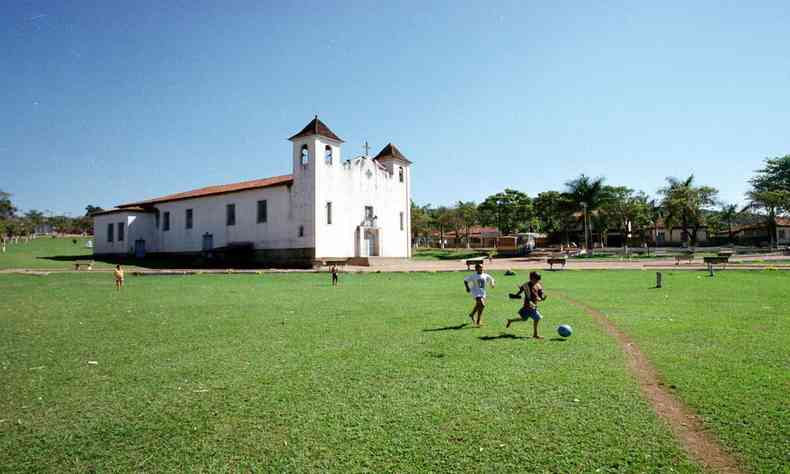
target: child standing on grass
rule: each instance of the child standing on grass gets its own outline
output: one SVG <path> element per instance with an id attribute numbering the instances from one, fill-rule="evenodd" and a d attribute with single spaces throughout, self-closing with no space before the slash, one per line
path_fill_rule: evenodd
<path id="1" fill-rule="evenodd" d="M 467 293 L 471 293 L 475 300 L 475 304 L 469 317 L 474 325 L 481 326 L 482 312 L 485 308 L 486 298 L 486 287 L 495 287 L 495 280 L 488 274 L 483 272 L 482 265 L 478 263 L 475 266 L 475 273 L 464 278 L 464 283 Z M 473 316 L 477 313 L 477 319 Z"/>
<path id="2" fill-rule="evenodd" d="M 332 287 L 337 286 L 338 282 L 338 269 L 336 264 L 332 264 L 330 267 L 331 277 Z"/>
<path id="3" fill-rule="evenodd" d="M 519 311 L 520 318 L 508 319 L 506 325 L 508 329 L 513 322 L 533 320 L 533 338 L 538 339 L 544 339 L 538 335 L 538 325 L 542 317 L 537 307 L 538 303 L 546 300 L 541 282 L 541 277 L 539 273 L 534 271 L 530 273 L 528 282 L 520 286 L 518 293 L 508 295 L 512 298 L 519 298 L 522 293 L 525 293 L 523 306 Z"/>
<path id="4" fill-rule="evenodd" d="M 115 268 L 114 273 L 116 290 L 120 291 L 123 286 L 124 282 L 124 272 L 119 264 Z"/>

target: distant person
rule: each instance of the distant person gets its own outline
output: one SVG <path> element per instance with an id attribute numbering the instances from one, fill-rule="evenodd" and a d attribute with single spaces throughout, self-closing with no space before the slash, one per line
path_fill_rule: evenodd
<path id="1" fill-rule="evenodd" d="M 2 242 L 0 242 L 0 249 L 3 254 L 6 253 L 6 241 L 4 237 L 2 240 Z"/>
<path id="2" fill-rule="evenodd" d="M 506 328 L 509 328 L 511 324 L 515 322 L 533 320 L 533 338 L 538 339 L 544 339 L 538 335 L 538 325 L 542 317 L 537 307 L 538 303 L 546 300 L 541 282 L 541 275 L 534 271 L 530 273 L 528 282 L 520 286 L 518 293 L 508 295 L 514 299 L 520 298 L 520 294 L 524 293 L 524 304 L 518 313 L 521 318 L 507 319 Z"/>
<path id="3" fill-rule="evenodd" d="M 333 264 L 330 267 L 331 279 L 331 283 L 333 287 L 338 285 L 338 270 L 337 265 Z"/>
<path id="4" fill-rule="evenodd" d="M 475 301 L 475 305 L 469 315 L 469 317 L 475 325 L 480 326 L 487 296 L 486 289 L 489 285 L 491 288 L 495 287 L 495 280 L 488 274 L 483 272 L 482 264 L 478 263 L 475 266 L 475 273 L 464 278 L 464 283 L 467 293 L 471 293 Z M 478 315 L 475 320 L 475 313 Z"/>
<path id="5" fill-rule="evenodd" d="M 115 284 L 116 290 L 120 291 L 122 288 L 124 284 L 124 272 L 122 269 L 120 264 L 118 264 L 117 266 L 116 264 L 116 269 L 114 270 Z"/>

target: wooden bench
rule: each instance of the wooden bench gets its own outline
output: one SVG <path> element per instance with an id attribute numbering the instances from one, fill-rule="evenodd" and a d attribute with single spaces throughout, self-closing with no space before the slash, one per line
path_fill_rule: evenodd
<path id="1" fill-rule="evenodd" d="M 736 253 L 732 250 L 720 250 L 717 255 L 720 257 L 726 257 L 728 258 L 734 255 Z"/>
<path id="2" fill-rule="evenodd" d="M 566 262 L 566 258 L 564 257 L 552 257 L 547 259 L 547 262 L 550 266 L 550 270 L 553 270 L 553 265 L 556 264 L 561 265 L 563 270 L 565 268 Z"/>
<path id="3" fill-rule="evenodd" d="M 350 259 L 346 258 L 324 258 L 322 259 L 317 259 L 313 261 L 314 265 L 320 268 L 329 266 L 336 265 L 342 268 L 347 265 Z"/>
<path id="4" fill-rule="evenodd" d="M 74 270 L 76 271 L 80 271 L 82 267 L 83 268 L 84 268 L 91 271 L 94 264 L 94 261 L 90 260 L 92 261 L 75 261 L 74 264 Z"/>
<path id="5" fill-rule="evenodd" d="M 483 265 L 484 261 L 485 261 L 486 257 L 474 257 L 476 258 L 471 258 L 466 260 L 465 262 L 467 267 L 467 270 L 470 270 L 470 266 L 472 265 L 476 265 L 478 264 Z"/>
<path id="6" fill-rule="evenodd" d="M 676 265 L 680 264 L 681 260 L 685 260 L 689 263 L 693 263 L 694 258 L 694 254 L 693 252 L 689 252 L 687 253 L 682 254 L 678 255 L 675 255 Z"/>

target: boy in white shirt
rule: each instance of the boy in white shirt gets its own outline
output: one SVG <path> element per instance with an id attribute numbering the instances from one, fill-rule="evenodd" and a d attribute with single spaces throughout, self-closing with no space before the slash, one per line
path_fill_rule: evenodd
<path id="1" fill-rule="evenodd" d="M 495 287 L 495 280 L 489 274 L 483 273 L 482 264 L 475 264 L 475 273 L 464 278 L 464 284 L 467 292 L 472 294 L 475 301 L 475 305 L 469 316 L 473 324 L 480 325 L 483 311 L 485 307 L 486 289 L 488 286 Z M 477 313 L 477 319 L 473 316 Z"/>

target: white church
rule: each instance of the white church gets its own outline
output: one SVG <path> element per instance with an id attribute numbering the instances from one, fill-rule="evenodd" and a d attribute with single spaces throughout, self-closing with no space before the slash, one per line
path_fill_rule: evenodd
<path id="1" fill-rule="evenodd" d="M 208 187 L 126 204 L 94 215 L 94 254 L 98 256 L 143 255 L 157 254 L 209 257 L 235 251 L 256 264 L 278 266 L 308 266 L 316 260 L 330 258 L 355 258 L 363 262 L 370 257 L 391 257 L 406 258 L 411 256 L 410 161 L 392 144 L 388 144 L 374 157 L 365 154 L 345 161 L 341 152 L 343 141 L 316 116 L 309 124 L 289 139 L 292 143 L 292 174 Z"/>

